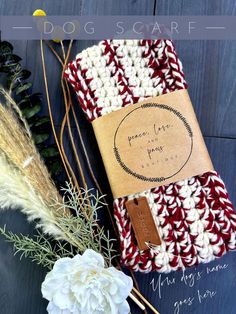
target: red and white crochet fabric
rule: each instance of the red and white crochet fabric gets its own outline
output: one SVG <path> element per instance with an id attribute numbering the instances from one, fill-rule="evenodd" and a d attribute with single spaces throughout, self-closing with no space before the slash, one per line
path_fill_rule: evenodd
<path id="1" fill-rule="evenodd" d="M 114 213 L 119 231 L 121 246 L 121 262 L 135 271 L 149 272 L 155 270 L 162 272 L 166 272 L 196 265 L 201 262 L 208 262 L 223 255 L 225 252 L 236 248 L 236 215 L 234 211 L 223 182 L 214 170 L 201 175 L 192 177 L 178 182 L 163 186 L 157 187 L 147 191 L 114 200 Z M 75 60 L 69 64 L 65 74 L 77 93 L 80 104 L 90 121 L 123 107 L 131 105 L 148 97 L 156 96 L 187 87 L 183 72 L 181 63 L 176 54 L 173 44 L 170 40 L 158 40 L 154 41 L 148 40 L 105 40 L 96 45 L 85 50 L 78 54 Z M 137 245 L 125 204 L 127 200 L 146 195 L 162 241 L 160 246 L 151 247 L 147 250 L 140 251 Z"/>

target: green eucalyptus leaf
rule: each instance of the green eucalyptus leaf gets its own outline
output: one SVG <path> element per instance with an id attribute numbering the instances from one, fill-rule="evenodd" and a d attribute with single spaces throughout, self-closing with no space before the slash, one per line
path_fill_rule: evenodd
<path id="1" fill-rule="evenodd" d="M 47 147 L 41 150 L 40 153 L 44 158 L 47 158 L 54 157 L 59 155 L 59 153 L 56 147 L 52 146 L 51 147 Z"/>
<path id="2" fill-rule="evenodd" d="M 0 55 L 0 62 L 5 63 L 3 64 L 7 65 L 11 63 L 19 63 L 22 59 L 18 56 L 14 54 L 8 54 L 6 55 Z"/>
<path id="3" fill-rule="evenodd" d="M 31 94 L 27 96 L 25 97 L 29 99 L 30 99 L 31 102 L 41 102 L 42 94 L 38 93 L 35 93 Z"/>
<path id="4" fill-rule="evenodd" d="M 32 117 L 36 114 L 41 110 L 41 104 L 37 103 L 35 104 L 31 107 L 26 107 L 23 109 L 21 109 L 23 116 L 27 119 L 31 118 Z"/>
<path id="5" fill-rule="evenodd" d="M 29 94 L 24 97 L 24 98 L 28 100 L 29 104 L 31 104 L 31 106 L 36 103 L 41 104 L 41 94 L 37 93 L 33 93 L 35 94 Z"/>
<path id="6" fill-rule="evenodd" d="M 18 106 L 21 106 L 19 107 L 24 108 L 28 106 L 31 106 L 36 103 L 40 104 L 41 107 L 41 94 L 37 93 L 34 94 L 28 95 L 24 95 L 24 97 L 18 102 Z"/>
<path id="7" fill-rule="evenodd" d="M 32 93 L 34 94 L 27 95 L 26 98 L 34 98 L 41 99 L 42 97 L 42 93 Z"/>
<path id="8" fill-rule="evenodd" d="M 42 117 L 41 117 L 38 119 L 37 120 L 34 124 L 35 127 L 37 127 L 41 126 L 50 122 L 50 118 L 46 116 Z"/>
<path id="9" fill-rule="evenodd" d="M 11 45 L 9 42 L 5 41 L 1 41 L 0 44 L 0 53 L 1 55 L 8 54 L 12 53 L 13 49 L 12 43 Z"/>
<path id="10" fill-rule="evenodd" d="M 49 164 L 51 165 L 48 166 L 50 170 L 51 175 L 56 176 L 60 174 L 62 170 L 62 165 L 60 160 L 58 159 L 53 162 Z"/>
<path id="11" fill-rule="evenodd" d="M 32 130 L 32 129 L 34 125 L 34 121 L 31 121 L 31 119 L 27 119 L 27 122 L 30 129 Z"/>
<path id="12" fill-rule="evenodd" d="M 25 69 L 21 69 L 23 70 L 19 71 L 19 73 L 17 73 L 17 79 L 21 80 L 25 80 L 29 78 L 31 74 L 31 72 Z"/>
<path id="13" fill-rule="evenodd" d="M 41 134 L 33 134 L 33 138 L 36 145 L 40 144 L 44 142 L 49 138 L 49 134 L 47 133 L 43 133 Z"/>
<path id="14" fill-rule="evenodd" d="M 38 114 L 36 114 L 36 115 L 27 120 L 27 121 L 29 125 L 32 130 L 33 133 L 41 133 L 45 130 L 49 131 L 51 130 L 50 125 L 50 121 L 49 117 L 46 116 L 38 117 Z"/>
<path id="15" fill-rule="evenodd" d="M 28 105 L 26 104 L 30 105 L 31 104 L 29 98 L 28 97 L 24 97 L 23 99 L 18 102 L 18 106 L 21 107 L 26 108 L 24 107 Z"/>
<path id="16" fill-rule="evenodd" d="M 21 66 L 18 62 L 14 67 L 10 67 L 8 70 L 7 83 L 10 88 L 11 85 L 11 89 L 14 89 L 21 84 L 21 80 L 18 77 L 19 73 L 21 70 Z"/>
<path id="17" fill-rule="evenodd" d="M 11 88 L 13 90 L 18 86 L 20 85 L 20 81 L 16 81 L 13 75 L 9 75 L 7 79 L 7 86 L 9 90 Z"/>
<path id="18" fill-rule="evenodd" d="M 6 64 L 5 63 L 0 66 L 0 71 L 3 72 L 7 73 L 11 72 L 10 73 L 14 72 L 14 67 L 18 66 L 17 65 L 17 63 L 14 63 Z"/>
<path id="19" fill-rule="evenodd" d="M 16 95 L 18 95 L 23 92 L 32 87 L 32 83 L 28 82 L 29 83 L 26 83 L 18 87 L 17 87 L 15 91 Z"/>

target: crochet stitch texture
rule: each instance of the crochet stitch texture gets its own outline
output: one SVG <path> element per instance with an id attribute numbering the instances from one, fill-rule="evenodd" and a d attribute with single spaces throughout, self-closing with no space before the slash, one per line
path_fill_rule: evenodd
<path id="1" fill-rule="evenodd" d="M 114 213 L 120 235 L 121 251 L 121 262 L 135 271 L 148 272 L 155 270 L 162 272 L 167 272 L 207 262 L 222 256 L 225 252 L 236 248 L 236 215 L 223 182 L 215 170 L 193 177 L 175 183 L 150 189 L 136 195 L 132 195 L 114 200 Z M 169 40 L 105 40 L 96 45 L 85 50 L 78 54 L 75 60 L 68 65 L 65 75 L 73 87 L 78 97 L 81 106 L 90 121 L 126 106 L 131 105 L 147 98 L 187 88 L 181 63 L 177 56 L 173 43 Z M 125 204 L 127 200 L 146 195 L 162 241 L 161 246 L 150 246 L 148 250 L 140 251 L 137 245 Z"/>

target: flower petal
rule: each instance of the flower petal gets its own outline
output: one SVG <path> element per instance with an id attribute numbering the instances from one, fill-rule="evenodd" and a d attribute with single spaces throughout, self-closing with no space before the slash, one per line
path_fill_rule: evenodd
<path id="1" fill-rule="evenodd" d="M 96 265 L 102 267 L 103 269 L 104 265 L 104 259 L 102 255 L 98 253 L 93 250 L 89 249 L 88 249 L 83 253 L 82 257 L 84 262 L 85 260 L 86 262 L 86 260 L 90 262 L 96 263 Z"/>
<path id="2" fill-rule="evenodd" d="M 129 313 L 129 306 L 126 300 L 133 286 L 133 282 L 131 278 L 115 268 L 114 267 L 104 268 L 104 258 L 98 253 L 90 249 L 85 251 L 83 255 L 77 255 L 72 258 L 62 258 L 56 261 L 53 268 L 46 276 L 41 288 L 43 297 L 50 301 L 48 307 L 49 314 L 124 314 Z"/>

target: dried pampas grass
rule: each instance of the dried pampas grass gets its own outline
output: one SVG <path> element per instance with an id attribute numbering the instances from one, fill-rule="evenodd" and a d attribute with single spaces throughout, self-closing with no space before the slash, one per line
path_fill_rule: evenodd
<path id="1" fill-rule="evenodd" d="M 48 172 L 46 167 L 39 154 L 33 142 L 29 129 L 24 128 L 19 122 L 19 120 L 11 104 L 4 106 L 0 103 L 0 150 L 13 165 L 20 171 L 23 176 L 25 176 L 32 186 L 40 195 L 44 200 L 47 205 L 60 201 L 60 196 Z M 26 125 L 28 124 L 21 115 L 20 119 Z"/>
<path id="2" fill-rule="evenodd" d="M 9 103 L 5 106 L 0 103 L 0 207 L 3 209 L 20 209 L 23 213 L 27 215 L 29 221 L 36 221 L 37 228 L 41 228 L 43 232 L 50 235 L 57 240 L 64 240 L 74 247 L 80 252 L 84 252 L 86 248 L 92 248 L 101 253 L 101 244 L 107 242 L 108 254 L 104 256 L 110 261 L 112 249 L 110 244 L 110 240 L 101 229 L 95 234 L 94 227 L 97 226 L 97 211 L 100 207 L 101 201 L 99 196 L 95 197 L 95 202 L 92 194 L 87 191 L 77 190 L 72 188 L 69 183 L 64 191 L 63 199 L 60 195 L 51 179 L 49 174 L 34 145 L 27 123 L 22 116 L 17 113 L 16 105 L 5 90 L 4 95 L 7 99 Z M 0 233 L 5 234 L 5 229 L 1 229 Z M 74 212 L 74 216 L 70 214 L 70 209 Z M 18 239 L 14 238 L 13 242 Z M 87 202 L 88 198 L 91 202 Z"/>
<path id="3" fill-rule="evenodd" d="M 57 225 L 57 213 L 53 210 L 45 203 L 43 199 L 31 185 L 27 178 L 21 174 L 17 168 L 10 164 L 6 157 L 0 152 L 0 173 L 1 171 L 0 180 L 0 207 L 3 209 L 20 209 L 23 213 L 27 215 L 28 220 L 31 221 L 37 220 L 38 222 L 37 227 L 41 227 L 45 233 L 52 235 L 55 239 L 64 239 L 64 234 Z"/>
<path id="4" fill-rule="evenodd" d="M 14 209 L 18 208 L 27 215 L 29 221 L 37 220 L 38 226 L 42 228 L 44 232 L 49 234 L 58 239 L 62 239 L 68 241 L 68 237 L 67 232 L 61 228 L 59 221 L 62 217 L 68 217 L 70 212 L 69 210 L 62 206 L 63 200 L 53 182 L 48 171 L 35 146 L 27 123 L 18 111 L 17 106 L 11 98 L 9 93 L 0 88 L 0 92 L 4 95 L 8 102 L 5 106 L 0 102 L 0 206 L 4 209 L 9 208 Z"/>

